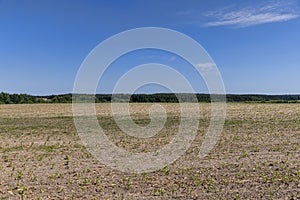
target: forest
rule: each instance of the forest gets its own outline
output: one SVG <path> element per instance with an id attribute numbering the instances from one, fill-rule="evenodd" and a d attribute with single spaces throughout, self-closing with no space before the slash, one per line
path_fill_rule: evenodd
<path id="1" fill-rule="evenodd" d="M 192 94 L 180 94 L 168 93 L 146 94 L 106 94 L 86 95 L 88 94 L 65 94 L 55 95 L 41 96 L 37 96 L 26 94 L 12 94 L 1 92 L 0 95 L 0 104 L 21 104 L 44 103 L 71 103 L 73 98 L 77 102 L 84 102 L 92 100 L 97 103 L 112 102 L 126 102 L 130 99 L 130 102 L 154 102 L 175 103 L 180 101 L 181 102 L 193 102 Z M 251 94 L 226 94 L 226 102 L 244 102 L 263 103 L 267 102 L 274 103 L 296 103 L 300 102 L 300 95 L 273 95 Z M 210 102 L 210 94 L 196 94 L 198 102 Z M 216 95 L 216 97 L 221 96 L 223 95 Z"/>

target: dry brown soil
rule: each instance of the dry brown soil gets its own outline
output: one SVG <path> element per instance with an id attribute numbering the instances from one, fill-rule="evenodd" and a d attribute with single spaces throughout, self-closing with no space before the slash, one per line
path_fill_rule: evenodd
<path id="1" fill-rule="evenodd" d="M 200 159 L 197 155 L 209 123 L 210 109 L 210 104 L 199 104 L 202 113 L 197 136 L 192 145 L 185 155 L 172 164 L 156 172 L 138 174 L 132 173 L 124 173 L 110 168 L 93 158 L 83 145 L 76 131 L 72 115 L 72 104 L 0 105 L 0 199 L 173 199 L 300 199 L 300 104 L 262 104 L 228 103 L 227 108 L 226 122 L 217 146 L 213 149 L 207 157 Z M 134 152 L 143 152 L 152 151 L 166 145 L 178 130 L 180 111 L 177 104 L 162 104 L 167 111 L 168 117 L 164 128 L 152 138 L 146 139 L 139 139 L 128 136 L 121 132 L 111 115 L 110 104 L 103 103 L 96 106 L 99 123 L 109 138 L 118 146 Z M 148 110 L 152 104 L 131 104 L 132 117 L 137 124 L 145 125 L 149 124 L 149 117 Z"/>

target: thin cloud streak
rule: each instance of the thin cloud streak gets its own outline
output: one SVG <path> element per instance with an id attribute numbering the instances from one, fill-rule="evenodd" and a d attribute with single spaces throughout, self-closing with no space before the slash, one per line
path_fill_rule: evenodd
<path id="1" fill-rule="evenodd" d="M 204 63 L 198 63 L 196 66 L 199 68 L 209 68 L 217 66 L 212 62 L 206 62 Z"/>
<path id="2" fill-rule="evenodd" d="M 218 11 L 208 13 L 204 16 L 209 17 L 217 19 L 217 20 L 206 23 L 205 26 L 228 26 L 232 25 L 233 26 L 244 27 L 261 24 L 287 21 L 293 19 L 298 18 L 299 14 L 294 11 L 291 4 L 276 3 L 257 7 L 249 7 L 245 8 L 235 11 L 227 11 L 223 9 Z"/>
<path id="3" fill-rule="evenodd" d="M 204 63 L 199 63 L 195 66 L 200 70 L 205 71 L 210 70 L 216 67 L 216 64 L 212 62 L 206 62 Z"/>

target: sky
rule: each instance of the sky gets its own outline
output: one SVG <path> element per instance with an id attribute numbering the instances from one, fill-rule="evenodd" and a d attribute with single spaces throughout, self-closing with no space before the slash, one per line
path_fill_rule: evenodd
<path id="1" fill-rule="evenodd" d="M 130 0 L 126 1 L 118 0 L 105 1 L 81 0 L 22 0 L 0 0 L 0 91 L 12 93 L 24 93 L 36 95 L 43 95 L 71 93 L 76 75 L 82 63 L 92 50 L 100 43 L 114 35 L 130 29 L 146 27 L 161 27 L 178 31 L 190 37 L 199 43 L 207 52 L 219 69 L 227 93 L 243 94 L 247 93 L 264 94 L 300 94 L 300 0 L 206 0 Z M 99 82 L 97 93 L 111 93 L 114 85 L 123 74 L 138 65 L 154 62 L 171 66 L 188 78 L 197 93 L 208 92 L 202 79 L 195 76 L 193 70 L 186 61 L 171 53 L 153 49 L 146 49 L 129 53 L 117 59 L 108 69 Z M 167 92 L 167 88 L 159 86 L 144 86 L 136 92 L 144 93 Z"/>

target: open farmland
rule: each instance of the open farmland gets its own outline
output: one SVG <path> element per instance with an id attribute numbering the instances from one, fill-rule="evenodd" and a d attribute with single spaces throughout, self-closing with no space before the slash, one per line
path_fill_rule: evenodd
<path id="1" fill-rule="evenodd" d="M 227 115 L 223 131 L 218 143 L 208 156 L 203 159 L 198 158 L 198 151 L 209 123 L 210 111 L 210 103 L 199 104 L 202 114 L 199 124 L 198 134 L 191 147 L 185 155 L 172 164 L 156 172 L 139 174 L 125 173 L 111 169 L 98 161 L 86 150 L 79 138 L 73 121 L 71 104 L 0 105 L 0 199 L 131 199 L 262 199 L 300 199 L 300 104 L 266 104 L 228 103 L 227 108 Z M 131 137 L 122 133 L 113 120 L 109 103 L 96 104 L 99 123 L 109 138 L 118 146 L 134 152 L 143 152 L 152 151 L 167 144 L 178 129 L 178 124 L 180 117 L 180 111 L 177 104 L 168 103 L 162 104 L 168 113 L 168 117 L 164 127 L 154 138 L 140 139 Z M 137 124 L 145 125 L 149 123 L 148 110 L 152 104 L 131 104 L 132 117 Z"/>

